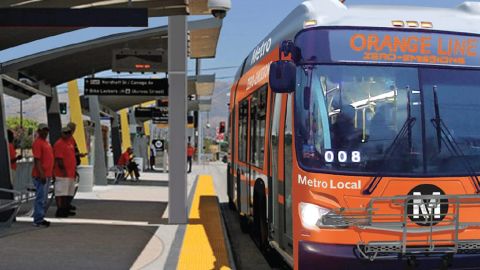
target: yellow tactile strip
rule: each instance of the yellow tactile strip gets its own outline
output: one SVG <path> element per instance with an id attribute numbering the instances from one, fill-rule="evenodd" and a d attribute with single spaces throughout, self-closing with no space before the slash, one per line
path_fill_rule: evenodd
<path id="1" fill-rule="evenodd" d="M 177 269 L 184 269 L 188 270 L 199 269 L 231 269 L 228 258 L 228 252 L 226 248 L 219 207 L 212 177 L 205 175 L 199 175 L 197 184 L 192 204 L 189 215 L 189 223 L 187 226 L 178 262 Z"/>

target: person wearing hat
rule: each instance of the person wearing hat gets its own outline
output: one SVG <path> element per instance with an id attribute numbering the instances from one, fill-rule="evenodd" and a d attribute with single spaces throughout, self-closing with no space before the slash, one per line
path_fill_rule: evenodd
<path id="1" fill-rule="evenodd" d="M 67 126 L 62 128 L 61 133 L 61 138 L 54 144 L 55 166 L 54 172 L 55 178 L 55 195 L 57 207 L 56 217 L 67 217 L 74 214 L 76 213 L 71 210 L 69 197 L 73 197 L 75 189 L 76 159 L 74 146 L 71 142 L 72 130 Z"/>
<path id="2" fill-rule="evenodd" d="M 74 145 L 75 151 L 77 167 L 81 162 L 81 158 L 87 156 L 87 153 L 80 153 L 76 142 L 73 136 L 76 130 L 76 124 L 72 122 L 70 122 L 66 125 L 71 129 L 71 132 L 72 136 L 70 136 L 70 143 Z"/>
<path id="3" fill-rule="evenodd" d="M 71 135 L 69 141 L 74 147 L 75 150 L 76 166 L 79 166 L 81 163 L 81 158 L 87 156 L 87 153 L 80 153 L 80 152 L 75 139 L 74 136 L 76 129 L 76 125 L 74 122 L 70 122 L 66 125 L 71 129 Z M 74 196 L 69 196 L 68 195 L 67 200 L 70 210 L 74 211 L 77 209 L 72 203 Z"/>
<path id="4" fill-rule="evenodd" d="M 138 181 L 140 176 L 137 163 L 136 163 L 132 160 L 133 148 L 129 147 L 128 147 L 126 151 L 121 155 L 117 163 L 118 166 L 122 168 L 126 168 L 133 179 L 133 175 L 135 176 L 135 180 Z"/>
<path id="5" fill-rule="evenodd" d="M 44 220 L 45 212 L 45 205 L 47 197 L 49 184 L 53 176 L 54 158 L 53 150 L 50 144 L 47 140 L 49 129 L 47 124 L 40 123 L 37 130 L 38 135 L 34 142 L 33 141 L 32 149 L 34 160 L 34 166 L 32 172 L 32 176 L 36 194 L 34 206 L 33 221 L 33 225 L 39 227 L 39 226 L 48 227 L 51 222 Z"/>

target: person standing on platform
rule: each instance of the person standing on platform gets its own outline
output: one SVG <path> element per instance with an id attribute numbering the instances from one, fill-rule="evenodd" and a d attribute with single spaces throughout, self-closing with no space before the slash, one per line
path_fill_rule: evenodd
<path id="1" fill-rule="evenodd" d="M 74 147 L 75 153 L 76 166 L 79 166 L 81 163 L 81 158 L 86 157 L 88 153 L 80 153 L 80 152 L 75 139 L 73 135 L 75 134 L 76 128 L 76 124 L 72 122 L 68 122 L 67 126 L 71 131 L 71 135 L 69 141 Z M 75 211 L 77 209 L 72 203 L 74 197 L 73 195 L 71 196 L 66 196 L 67 198 L 67 202 L 68 206 L 71 211 Z M 75 177 L 77 176 L 76 174 Z"/>
<path id="2" fill-rule="evenodd" d="M 154 144 L 152 143 L 150 143 L 150 158 L 149 162 L 150 164 L 150 168 L 153 172 L 154 170 L 156 154 L 156 148 Z"/>
<path id="3" fill-rule="evenodd" d="M 39 227 L 39 226 L 48 227 L 51 222 L 44 220 L 45 212 L 45 205 L 48 193 L 49 184 L 53 176 L 54 158 L 53 150 L 50 144 L 47 140 L 47 138 L 49 131 L 48 125 L 42 123 L 38 125 L 37 131 L 38 135 L 33 144 L 32 149 L 34 160 L 34 166 L 32 172 L 32 176 L 36 195 L 34 204 L 33 225 Z"/>
<path id="4" fill-rule="evenodd" d="M 191 144 L 192 143 L 188 143 L 187 148 L 187 162 L 189 167 L 188 172 L 189 173 L 191 173 L 192 169 L 192 162 L 193 156 L 196 150 Z"/>
<path id="5" fill-rule="evenodd" d="M 87 156 L 87 153 L 80 153 L 76 142 L 74 137 L 73 136 L 76 130 L 76 124 L 72 122 L 69 122 L 67 125 L 68 129 L 69 127 L 71 131 L 71 135 L 69 140 L 71 144 L 73 144 L 75 151 L 76 163 L 77 167 L 81 162 L 81 158 Z"/>
<path id="6" fill-rule="evenodd" d="M 72 132 L 70 128 L 67 126 L 62 129 L 61 138 L 54 144 L 55 164 L 55 168 L 54 173 L 56 178 L 55 181 L 55 195 L 57 207 L 56 217 L 67 217 L 76 213 L 71 210 L 69 203 L 69 198 L 72 197 L 75 191 L 76 158 L 74 145 L 71 142 Z"/>
<path id="7" fill-rule="evenodd" d="M 10 164 L 10 174 L 12 186 L 15 182 L 17 163 L 18 160 L 22 159 L 21 155 L 16 156 L 16 151 L 13 143 L 14 141 L 14 134 L 12 130 L 8 129 L 7 132 L 8 142 L 9 146 Z"/>

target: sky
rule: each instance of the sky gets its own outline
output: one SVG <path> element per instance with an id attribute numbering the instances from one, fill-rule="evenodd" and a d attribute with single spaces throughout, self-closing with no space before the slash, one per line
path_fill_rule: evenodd
<path id="1" fill-rule="evenodd" d="M 218 80 L 231 81 L 238 67 L 253 48 L 293 9 L 303 1 L 300 0 L 232 0 L 232 8 L 228 13 L 224 21 L 215 59 L 202 60 L 202 74 L 216 73 Z M 6 61 L 50 49 L 115 33 L 137 30 L 142 28 L 88 28 L 16 47 L 0 52 L 0 62 Z M 461 0 L 347 0 L 346 5 L 368 4 L 409 5 L 441 7 L 454 7 L 465 1 Z M 166 25 L 168 18 L 150 18 L 149 23 L 150 27 Z M 210 16 L 195 16 L 188 19 L 191 20 L 212 17 Z M 189 70 L 195 70 L 194 62 L 189 60 Z M 111 72 L 98 75 L 114 76 Z"/>

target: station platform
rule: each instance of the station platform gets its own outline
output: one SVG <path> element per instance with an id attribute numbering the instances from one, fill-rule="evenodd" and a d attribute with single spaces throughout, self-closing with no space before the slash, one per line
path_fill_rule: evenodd
<path id="1" fill-rule="evenodd" d="M 168 173 L 146 172 L 142 174 L 139 182 L 121 182 L 117 185 L 95 186 L 93 192 L 77 194 L 73 204 L 77 206 L 77 215 L 69 218 L 54 218 L 55 206 L 50 207 L 46 218 L 52 225 L 48 228 L 32 227 L 32 218 L 27 216 L 18 217 L 11 228 L 0 230 L 0 243 L 2 247 L 0 254 L 0 269 L 178 269 L 235 269 L 220 210 L 219 199 L 216 190 L 220 181 L 214 181 L 215 175 L 209 174 L 208 166 L 193 166 L 193 171 L 188 177 L 189 223 L 185 225 L 168 225 Z"/>

